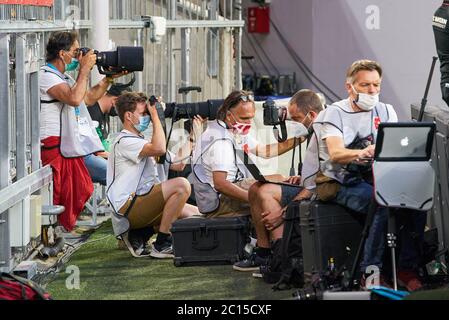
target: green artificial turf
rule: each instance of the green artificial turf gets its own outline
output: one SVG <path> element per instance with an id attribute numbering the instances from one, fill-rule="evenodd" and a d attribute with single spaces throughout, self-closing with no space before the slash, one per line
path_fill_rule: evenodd
<path id="1" fill-rule="evenodd" d="M 271 285 L 264 283 L 263 279 L 253 278 L 251 272 L 241 272 L 233 271 L 231 265 L 174 267 L 172 259 L 159 260 L 150 258 L 133 258 L 127 250 L 118 250 L 117 241 L 113 235 L 110 221 L 99 228 L 79 250 L 75 252 L 71 258 L 52 282 L 47 285 L 46 290 L 57 300 L 76 300 L 105 299 L 110 300 L 147 299 L 162 300 L 179 299 L 183 300 L 234 299 L 250 300 L 255 299 L 265 299 L 269 300 L 282 299 L 290 299 L 293 290 L 279 291 L 275 292 L 271 289 Z M 66 284 L 67 278 L 70 285 L 74 283 L 66 271 L 73 270 L 68 266 L 75 266 L 79 268 L 80 274 L 80 284 L 79 289 L 67 289 Z"/>

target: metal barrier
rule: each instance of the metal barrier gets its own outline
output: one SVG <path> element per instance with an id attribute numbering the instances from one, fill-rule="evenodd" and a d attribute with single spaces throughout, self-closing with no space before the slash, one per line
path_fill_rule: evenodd
<path id="1" fill-rule="evenodd" d="M 30 240 L 26 229 L 31 227 L 29 222 L 31 197 L 35 193 L 41 193 L 43 204 L 51 204 L 51 169 L 41 167 L 39 129 L 39 97 L 38 70 L 45 60 L 45 46 L 51 31 L 78 29 L 82 46 L 90 46 L 92 37 L 91 0 L 55 0 L 53 8 L 18 5 L 0 5 L 0 102 L 0 176 L 0 271 L 10 271 L 18 261 L 26 256 Z M 194 84 L 203 88 L 202 92 L 187 97 L 187 101 L 202 101 L 213 98 L 222 98 L 234 88 L 241 88 L 241 38 L 243 25 L 240 0 L 109 0 L 111 41 L 117 45 L 144 45 L 146 63 L 144 72 L 138 75 L 134 89 L 164 97 L 165 101 L 174 102 L 182 100 L 177 93 L 177 88 Z M 167 33 L 158 44 L 151 42 L 151 33 L 154 27 L 150 22 L 152 16 L 166 17 Z M 114 119 L 110 128 L 117 131 L 120 127 L 118 119 Z M 23 239 L 13 245 L 15 237 Z"/>
<path id="2" fill-rule="evenodd" d="M 448 142 L 449 136 L 449 110 L 436 106 L 427 106 L 424 113 L 423 121 L 428 122 L 435 122 L 437 130 L 433 146 L 432 157 L 432 161 L 436 176 L 435 197 L 434 206 L 428 217 L 429 226 L 438 228 L 439 243 L 441 248 L 449 248 L 449 160 L 449 146 Z M 420 104 L 412 104 L 411 109 L 412 119 L 417 119 L 419 114 L 420 108 Z"/>

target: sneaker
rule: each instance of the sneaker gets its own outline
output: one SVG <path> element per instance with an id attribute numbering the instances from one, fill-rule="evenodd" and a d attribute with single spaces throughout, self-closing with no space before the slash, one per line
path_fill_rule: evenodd
<path id="1" fill-rule="evenodd" d="M 366 283 L 367 278 L 371 275 L 369 274 L 364 274 L 361 279 L 360 282 L 360 289 L 366 291 L 371 289 L 372 288 L 377 287 L 377 286 L 371 283 Z M 391 289 L 393 288 L 393 285 L 386 279 L 384 275 L 381 274 L 379 280 L 379 286 L 384 287 Z"/>
<path id="2" fill-rule="evenodd" d="M 268 260 L 268 257 L 261 257 L 254 252 L 253 252 L 248 259 L 245 259 L 237 262 L 233 265 L 233 269 L 239 271 L 245 271 L 243 272 L 250 271 L 260 271 L 259 267 L 262 265 L 267 264 Z"/>
<path id="3" fill-rule="evenodd" d="M 263 278 L 263 276 L 260 270 L 260 267 L 258 270 L 253 272 L 252 275 L 254 278 Z"/>
<path id="4" fill-rule="evenodd" d="M 155 242 L 152 244 L 152 248 L 150 254 L 151 257 L 162 259 L 167 258 L 174 258 L 172 243 L 168 241 L 160 245 Z"/>
<path id="5" fill-rule="evenodd" d="M 418 275 L 415 271 L 410 271 L 400 270 L 397 275 L 398 285 L 403 287 L 407 289 L 408 292 L 416 291 L 422 288 L 424 286 L 423 285 L 419 279 Z"/>
<path id="6" fill-rule="evenodd" d="M 150 251 L 149 253 L 145 242 L 141 241 L 142 239 L 139 237 L 133 237 L 133 234 L 128 231 L 124 235 L 123 233 L 122 239 L 128 249 L 133 256 L 137 258 L 144 257 L 146 257 L 150 255 Z"/>

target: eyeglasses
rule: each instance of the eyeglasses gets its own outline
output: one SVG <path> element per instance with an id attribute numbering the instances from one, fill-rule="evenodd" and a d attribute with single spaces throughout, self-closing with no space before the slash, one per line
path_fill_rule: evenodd
<path id="1" fill-rule="evenodd" d="M 245 102 L 253 102 L 254 100 L 254 96 L 252 95 L 241 95 L 239 99 Z"/>
<path id="2" fill-rule="evenodd" d="M 72 56 L 77 57 L 80 51 L 80 48 L 77 48 L 73 50 L 69 50 L 65 52 L 67 52 L 72 55 Z"/>

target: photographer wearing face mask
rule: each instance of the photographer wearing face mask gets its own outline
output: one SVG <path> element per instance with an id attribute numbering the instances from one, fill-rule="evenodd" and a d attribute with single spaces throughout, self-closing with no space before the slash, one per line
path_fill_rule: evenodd
<path id="1" fill-rule="evenodd" d="M 320 171 L 317 176 L 316 181 L 318 198 L 324 201 L 332 201 L 361 214 L 367 214 L 373 195 L 371 164 L 369 159 L 373 159 L 378 127 L 381 122 L 397 122 L 397 116 L 392 106 L 379 101 L 379 96 L 382 78 L 382 68 L 377 62 L 368 60 L 361 60 L 353 63 L 347 72 L 346 87 L 349 97 L 328 107 L 324 116 L 319 144 Z M 379 207 L 374 217 L 365 246 L 360 267 L 362 274 L 361 286 L 365 286 L 367 266 L 376 266 L 382 270 L 388 213 L 385 208 Z M 414 269 L 417 265 L 419 257 L 411 239 L 404 238 L 400 257 L 398 279 L 400 284 L 411 290 L 417 289 L 420 284 Z M 419 212 L 407 215 L 415 221 L 404 226 L 412 225 L 416 228 L 415 233 L 423 235 L 426 213 Z M 390 285 L 384 274 L 380 274 L 381 285 Z M 411 233 L 403 231 L 403 236 L 407 237 Z"/>
<path id="2" fill-rule="evenodd" d="M 249 208 L 248 189 L 254 182 L 245 166 L 235 154 L 237 149 L 265 158 L 275 157 L 288 151 L 300 143 L 301 139 L 289 139 L 282 143 L 267 145 L 261 145 L 249 135 L 252 125 L 252 121 L 255 115 L 255 108 L 254 99 L 251 93 L 244 91 L 234 91 L 227 96 L 217 113 L 217 119 L 208 123 L 208 127 L 198 140 L 193 153 L 192 169 L 193 173 L 195 197 L 200 212 L 210 217 L 241 215 L 249 215 Z M 287 178 L 277 175 L 270 178 L 281 182 Z"/>
<path id="3" fill-rule="evenodd" d="M 307 199 L 312 196 L 314 187 L 313 181 L 318 165 L 316 151 L 311 153 L 309 149 L 316 147 L 316 139 L 310 141 L 305 158 L 301 175 L 303 177 L 308 177 L 307 181 L 312 183 L 306 184 L 302 181 L 300 176 L 291 177 L 286 181 L 293 184 L 301 185 L 301 188 L 298 187 L 257 182 L 252 185 L 249 190 L 249 199 L 250 203 L 252 220 L 255 227 L 257 238 L 257 244 L 250 257 L 234 264 L 233 269 L 239 271 L 258 271 L 260 266 L 267 263 L 272 253 L 270 243 L 282 238 L 283 232 L 283 213 L 284 209 L 291 201 Z M 288 104 L 288 110 L 291 120 L 290 126 L 293 132 L 293 136 L 298 137 L 297 141 L 305 141 L 305 138 L 311 136 L 315 127 L 316 122 L 321 120 L 324 114 L 323 105 L 318 95 L 314 92 L 310 90 L 305 89 L 299 91 L 293 95 Z"/>
<path id="4" fill-rule="evenodd" d="M 64 213 L 58 216 L 59 222 L 68 232 L 75 226 L 76 220 L 85 203 L 93 192 L 93 187 L 90 177 L 83 160 L 84 156 L 104 150 L 92 124 L 86 105 L 93 104 L 104 94 L 113 78 L 104 78 L 95 86 L 88 90 L 88 79 L 90 72 L 96 61 L 96 55 L 91 51 L 84 55 L 79 50 L 78 33 L 73 32 L 56 32 L 51 35 L 46 47 L 46 64 L 39 70 L 40 100 L 41 104 L 40 115 L 40 136 L 42 148 L 41 156 L 43 165 L 51 164 L 54 175 L 54 204 L 63 205 L 65 209 Z M 79 69 L 76 80 L 65 72 Z"/>
<path id="5" fill-rule="evenodd" d="M 108 160 L 107 181 L 107 192 L 108 198 L 115 211 L 113 218 L 113 225 L 116 236 L 121 236 L 133 256 L 138 257 L 151 256 L 157 258 L 169 258 L 173 257 L 171 236 L 169 232 L 172 222 L 183 217 L 183 210 L 191 190 L 189 182 L 184 178 L 179 177 L 162 182 L 157 172 L 155 157 L 166 154 L 166 143 L 164 131 L 155 106 L 151 106 L 146 96 L 141 93 L 130 92 L 121 95 L 116 102 L 117 112 L 123 124 L 123 129 L 113 142 Z M 146 245 L 149 237 L 153 232 L 153 227 L 158 227 L 158 235 L 150 250 Z M 150 139 L 146 140 L 142 134 L 148 127 L 150 123 L 150 116 L 154 130 Z"/>

